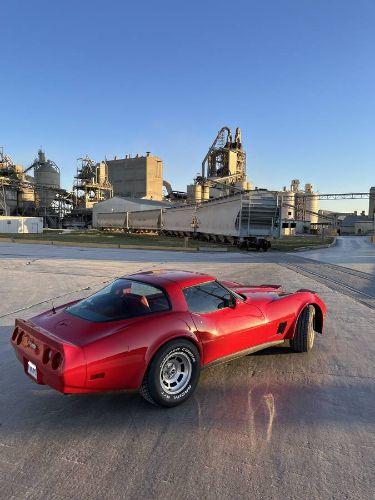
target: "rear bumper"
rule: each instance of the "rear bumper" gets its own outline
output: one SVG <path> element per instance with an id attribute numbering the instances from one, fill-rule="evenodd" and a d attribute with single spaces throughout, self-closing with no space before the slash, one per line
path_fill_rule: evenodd
<path id="1" fill-rule="evenodd" d="M 56 390 L 62 393 L 69 393 L 88 392 L 85 387 L 86 377 L 86 362 L 83 350 L 77 346 L 63 342 L 56 338 L 51 334 L 29 321 L 16 320 L 15 329 L 12 336 L 11 343 L 15 351 L 16 356 L 22 365 L 25 375 L 38 384 L 43 385 L 47 385 Z M 36 366 L 37 377 L 35 378 L 28 373 L 28 365 L 29 361 Z"/>

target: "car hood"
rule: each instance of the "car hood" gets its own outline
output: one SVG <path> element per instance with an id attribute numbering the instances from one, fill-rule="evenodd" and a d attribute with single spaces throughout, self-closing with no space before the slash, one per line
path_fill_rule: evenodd
<path id="1" fill-rule="evenodd" d="M 254 285 L 244 285 L 236 282 L 228 281 L 222 281 L 221 283 L 228 288 L 233 290 L 239 293 L 245 293 L 243 294 L 252 293 L 258 293 L 256 292 L 265 293 L 265 292 L 278 293 L 278 294 L 282 293 L 282 289 L 281 285 L 268 284 Z"/>
<path id="2" fill-rule="evenodd" d="M 289 294 L 284 293 L 281 286 L 279 285 L 262 284 L 262 285 L 247 286 L 236 282 L 228 282 L 222 282 L 226 287 L 244 296 L 253 303 L 259 303 L 266 304 L 278 299 Z"/>

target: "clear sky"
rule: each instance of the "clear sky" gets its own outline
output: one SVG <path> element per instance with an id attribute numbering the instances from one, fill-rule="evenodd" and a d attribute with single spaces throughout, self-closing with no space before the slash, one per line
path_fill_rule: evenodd
<path id="1" fill-rule="evenodd" d="M 71 186 L 77 157 L 87 154 L 96 160 L 150 151 L 164 159 L 164 177 L 172 183 L 174 189 L 184 189 L 200 169 L 201 161 L 218 130 L 224 125 L 242 128 L 244 145 L 248 155 L 248 176 L 255 186 L 279 189 L 295 178 L 312 183 L 319 192 L 367 191 L 375 182 L 375 0 L 200 0 L 179 1 L 73 0 L 0 0 L 0 111 L 0 143 L 18 164 L 30 165 L 40 145 L 61 168 L 64 188 Z M 367 202 L 330 202 L 333 209 L 367 209 Z"/>

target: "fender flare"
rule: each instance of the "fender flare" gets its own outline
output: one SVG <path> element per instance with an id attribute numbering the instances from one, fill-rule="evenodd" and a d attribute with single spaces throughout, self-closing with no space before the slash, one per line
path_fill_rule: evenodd
<path id="1" fill-rule="evenodd" d="M 173 340 L 179 340 L 177 339 L 185 340 L 190 342 L 197 348 L 202 362 L 202 357 L 203 351 L 201 343 L 196 335 L 195 335 L 190 332 L 179 331 L 169 335 L 160 341 L 155 343 L 147 349 L 145 356 L 145 368 L 144 373 L 146 373 L 150 363 L 156 354 L 164 345 Z"/>
<path id="2" fill-rule="evenodd" d="M 295 333 L 298 321 L 301 314 L 304 309 L 310 305 L 311 305 L 315 308 L 314 327 L 314 331 L 323 335 L 324 317 L 323 312 L 320 306 L 317 302 L 311 301 L 307 301 L 302 304 L 302 305 L 299 310 L 295 320 L 292 334 L 290 338 L 294 338 Z"/>

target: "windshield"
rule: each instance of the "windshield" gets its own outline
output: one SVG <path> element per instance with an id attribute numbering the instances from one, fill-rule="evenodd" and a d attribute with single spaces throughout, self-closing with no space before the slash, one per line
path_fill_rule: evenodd
<path id="1" fill-rule="evenodd" d="M 121 320 L 168 310 L 170 309 L 170 304 L 168 299 L 164 292 L 160 289 L 145 283 L 121 278 L 116 280 L 112 283 L 93 295 L 67 308 L 66 311 L 75 316 L 94 322 L 100 322 Z"/>

